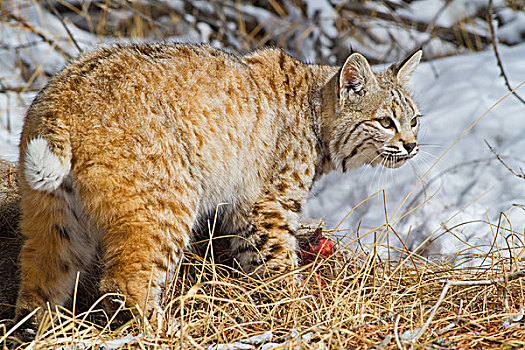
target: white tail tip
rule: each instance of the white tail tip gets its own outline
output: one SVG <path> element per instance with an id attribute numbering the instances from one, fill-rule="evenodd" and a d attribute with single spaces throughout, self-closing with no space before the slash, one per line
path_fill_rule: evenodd
<path id="1" fill-rule="evenodd" d="M 59 187 L 63 180 L 70 172 L 70 163 L 64 164 L 61 161 L 59 157 L 50 150 L 47 140 L 39 137 L 30 141 L 26 150 L 24 165 L 24 172 L 25 178 L 30 187 L 36 190 L 47 192 L 53 192 Z"/>

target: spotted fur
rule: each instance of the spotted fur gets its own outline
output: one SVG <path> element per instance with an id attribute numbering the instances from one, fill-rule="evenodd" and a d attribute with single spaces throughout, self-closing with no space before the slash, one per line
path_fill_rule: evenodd
<path id="1" fill-rule="evenodd" d="M 246 273 L 258 275 L 288 271 L 298 265 L 295 234 L 301 210 L 313 182 L 323 174 L 335 169 L 342 171 L 369 163 L 396 167 L 416 154 L 416 128 L 409 125 L 419 113 L 407 90 L 406 84 L 421 55 L 418 51 L 402 65 L 395 65 L 380 73 L 373 73 L 365 58 L 353 53 L 342 67 L 305 64 L 276 49 L 265 49 L 243 56 L 236 56 L 210 47 L 178 44 L 146 45 L 113 45 L 82 55 L 54 77 L 35 99 L 27 113 L 20 143 L 20 167 L 23 214 L 20 229 L 28 238 L 22 250 L 22 285 L 17 304 L 17 319 L 48 302 L 52 305 L 63 305 L 71 295 L 77 270 L 84 274 L 100 247 L 104 258 L 104 275 L 100 284 L 101 292 L 120 292 L 126 299 L 114 299 L 115 304 L 138 305 L 148 313 L 160 308 L 161 289 L 191 241 L 191 231 L 221 204 L 221 231 L 235 235 L 230 250 Z M 385 128 L 383 118 L 391 118 L 392 125 Z"/>

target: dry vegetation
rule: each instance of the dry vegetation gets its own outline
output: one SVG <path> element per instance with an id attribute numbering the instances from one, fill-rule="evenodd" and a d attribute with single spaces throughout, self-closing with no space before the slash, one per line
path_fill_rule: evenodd
<path id="1" fill-rule="evenodd" d="M 166 293 L 165 308 L 166 312 L 159 323 L 153 326 L 141 319 L 136 319 L 116 330 L 111 329 L 111 319 L 101 322 L 105 317 L 95 304 L 92 311 L 74 316 L 68 311 L 54 317 L 54 327 L 40 331 L 31 348 L 41 348 L 80 344 L 89 345 L 111 345 L 103 341 L 119 339 L 133 348 L 205 348 L 214 343 L 229 343 L 255 335 L 271 331 L 271 342 L 282 344 L 279 348 L 372 348 L 434 348 L 438 349 L 461 348 L 520 348 L 525 346 L 525 330 L 523 321 L 524 283 L 518 278 L 524 275 L 519 253 L 506 259 L 502 250 L 495 249 L 492 254 L 483 256 L 466 255 L 457 257 L 456 261 L 433 263 L 414 255 L 405 255 L 397 260 L 384 261 L 375 253 L 375 246 L 365 253 L 342 249 L 327 259 L 320 259 L 311 266 L 302 267 L 303 282 L 294 286 L 286 286 L 280 279 L 257 281 L 238 277 L 236 272 L 224 266 L 197 260 L 184 264 Z M 467 267 L 477 259 L 483 259 L 484 263 L 478 268 Z M 91 323 L 92 319 L 99 319 L 98 325 Z"/>
<path id="2" fill-rule="evenodd" d="M 112 318 L 99 309 L 100 300 L 81 313 L 67 310 L 52 315 L 52 324 L 43 324 L 33 343 L 21 345 L 30 348 L 116 348 L 206 348 L 215 343 L 230 343 L 266 332 L 266 340 L 283 349 L 371 348 L 378 349 L 521 348 L 525 347 L 525 291 L 523 283 L 523 232 L 515 232 L 503 215 L 499 223 L 486 223 L 493 233 L 491 248 L 477 247 L 489 254 L 464 253 L 448 260 L 430 261 L 411 251 L 394 251 L 389 259 L 380 258 L 379 252 L 399 237 L 388 224 L 362 235 L 376 235 L 376 245 L 348 249 L 340 243 L 331 258 L 319 257 L 313 264 L 301 267 L 302 280 L 295 285 L 286 285 L 282 277 L 257 282 L 239 274 L 234 268 L 213 262 L 212 246 L 204 250 L 206 258 L 188 257 L 165 294 L 165 313 L 154 325 L 139 317 L 117 329 L 112 328 Z M 200 38 L 207 32 L 207 40 L 242 52 L 266 45 L 280 46 L 292 53 L 314 61 L 338 63 L 348 54 L 350 41 L 376 63 L 391 60 L 435 39 L 443 44 L 444 50 L 428 50 L 427 58 L 468 50 L 481 50 L 490 44 L 492 38 L 473 29 L 473 25 L 486 19 L 487 12 L 478 13 L 446 28 L 397 15 L 395 11 L 404 3 L 389 1 L 357 1 L 334 5 L 336 34 L 324 32 L 323 18 L 309 16 L 304 2 L 297 0 L 285 3 L 274 1 L 184 1 L 180 7 L 164 1 L 129 2 L 124 0 L 70 1 L 41 1 L 40 9 L 54 15 L 65 28 L 78 28 L 105 40 L 124 39 L 170 40 L 191 35 Z M 4 49 L 13 47 L 23 85 L 0 84 L 0 93 L 20 94 L 40 89 L 53 72 L 41 64 L 42 57 L 27 54 L 27 48 L 48 45 L 61 57 L 68 59 L 88 44 L 71 31 L 61 38 L 35 24 L 23 14 L 39 2 L 35 1 L 6 1 L 0 4 L 0 20 L 33 35 L 36 39 L 16 44 L 2 43 Z M 369 29 L 377 23 L 414 34 L 429 34 L 409 44 L 396 42 L 396 35 L 390 35 L 390 43 L 377 36 Z M 18 344 L 12 332 L 18 327 L 2 323 L 0 330 L 0 346 Z M 268 16 L 258 16 L 244 5 L 263 11 Z M 524 7 L 520 1 L 509 1 L 507 6 Z M 254 340 L 254 348 L 270 347 Z M 370 4 L 382 4 L 381 9 L 373 9 Z M 338 233 L 327 231 L 325 237 Z"/>

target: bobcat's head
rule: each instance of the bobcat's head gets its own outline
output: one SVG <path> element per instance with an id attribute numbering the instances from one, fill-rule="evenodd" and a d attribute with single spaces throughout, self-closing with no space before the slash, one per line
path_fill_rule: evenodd
<path id="1" fill-rule="evenodd" d="M 336 97 L 330 98 L 335 105 L 332 115 L 323 121 L 323 126 L 328 134 L 330 158 L 335 168 L 343 172 L 351 168 L 355 168 L 367 164 L 376 165 L 380 163 L 387 167 L 394 168 L 398 167 L 417 154 L 418 150 L 417 136 L 420 113 L 409 92 L 408 81 L 420 61 L 422 51 L 418 50 L 402 62 L 393 65 L 383 72 L 377 73 L 372 72 L 369 63 L 361 54 L 355 53 L 349 56 L 332 83 L 335 88 L 331 90 Z"/>

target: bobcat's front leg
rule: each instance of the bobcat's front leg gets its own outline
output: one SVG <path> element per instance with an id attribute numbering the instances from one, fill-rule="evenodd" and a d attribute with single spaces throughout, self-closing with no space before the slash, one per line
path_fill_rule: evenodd
<path id="1" fill-rule="evenodd" d="M 291 198 L 283 196 L 276 196 L 269 193 L 254 204 L 248 220 L 251 224 L 239 233 L 237 237 L 232 240 L 232 252 L 246 273 L 253 273 L 260 276 L 286 272 L 298 266 L 297 244 L 295 233 L 298 227 L 299 214 L 301 207 L 301 199 Z"/>
<path id="2" fill-rule="evenodd" d="M 288 271 L 298 266 L 298 245 L 295 235 L 299 225 L 299 217 L 304 202 L 313 183 L 313 177 L 315 173 L 315 140 L 303 136 L 298 143 L 279 145 L 278 154 L 279 162 L 273 165 L 272 170 L 273 176 L 268 180 L 258 196 L 244 213 L 245 220 L 238 221 L 238 236 L 232 240 L 232 250 L 234 257 L 238 260 L 245 272 L 263 275 Z M 242 209 L 236 213 L 243 213 Z M 245 226 L 242 230 L 241 223 Z"/>

